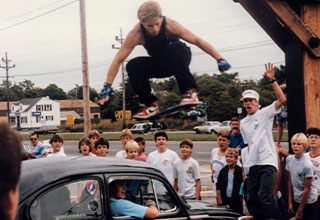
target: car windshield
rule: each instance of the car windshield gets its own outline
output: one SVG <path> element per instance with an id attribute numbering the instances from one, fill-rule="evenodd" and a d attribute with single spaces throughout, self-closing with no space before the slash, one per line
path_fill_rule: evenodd
<path id="1" fill-rule="evenodd" d="M 221 125 L 222 126 L 227 126 L 228 125 L 228 121 L 223 121 Z"/>

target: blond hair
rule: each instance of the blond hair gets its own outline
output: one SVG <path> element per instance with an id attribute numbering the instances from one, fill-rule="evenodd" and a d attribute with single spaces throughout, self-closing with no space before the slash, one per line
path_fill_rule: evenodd
<path id="1" fill-rule="evenodd" d="M 228 155 L 226 154 L 231 155 L 235 157 L 235 159 L 239 159 L 238 158 L 239 155 L 237 150 L 233 148 L 228 148 L 225 153 L 225 155 Z"/>
<path id="2" fill-rule="evenodd" d="M 126 137 L 126 136 L 130 137 L 131 140 L 132 138 L 132 133 L 129 129 L 126 129 L 122 130 L 122 131 L 120 135 L 120 140 L 122 137 Z"/>
<path id="3" fill-rule="evenodd" d="M 138 152 L 139 147 L 138 143 L 135 141 L 131 140 L 130 142 L 129 140 L 125 146 L 126 153 L 127 152 L 131 150 L 137 150 Z"/>
<path id="4" fill-rule="evenodd" d="M 291 139 L 291 144 L 293 141 L 297 141 L 299 143 L 303 144 L 305 151 L 308 147 L 308 139 L 304 133 L 296 133 Z"/>
<path id="5" fill-rule="evenodd" d="M 90 140 L 92 137 L 96 137 L 100 138 L 100 134 L 99 131 L 95 130 L 91 130 L 93 131 L 89 132 L 88 137 Z"/>
<path id="6" fill-rule="evenodd" d="M 217 137 L 221 136 L 228 139 L 229 141 L 230 139 L 230 131 L 225 129 L 221 130 L 217 135 Z"/>
<path id="7" fill-rule="evenodd" d="M 162 13 L 160 5 L 155 1 L 146 1 L 139 7 L 138 12 L 138 18 L 142 23 L 148 21 L 152 20 L 156 18 L 162 17 Z"/>

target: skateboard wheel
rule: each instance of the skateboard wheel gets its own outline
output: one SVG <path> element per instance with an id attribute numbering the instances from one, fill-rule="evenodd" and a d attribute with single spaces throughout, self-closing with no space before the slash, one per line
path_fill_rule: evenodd
<path id="1" fill-rule="evenodd" d="M 179 117 L 182 119 L 186 118 L 188 115 L 189 114 L 185 111 L 180 111 L 179 113 Z"/>
<path id="2" fill-rule="evenodd" d="M 166 123 L 162 122 L 161 124 L 160 122 L 160 129 L 163 130 L 167 129 L 167 127 L 168 127 Z"/>
<path id="3" fill-rule="evenodd" d="M 144 124 L 143 127 L 144 133 L 148 133 L 150 129 L 151 128 L 149 124 Z"/>
<path id="4" fill-rule="evenodd" d="M 206 115 L 206 111 L 202 109 L 200 111 L 199 109 L 200 115 L 201 116 L 205 116 Z"/>

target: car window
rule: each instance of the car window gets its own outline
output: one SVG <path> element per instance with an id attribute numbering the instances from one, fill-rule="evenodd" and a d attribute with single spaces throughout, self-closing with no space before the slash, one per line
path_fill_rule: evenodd
<path id="1" fill-rule="evenodd" d="M 173 212 L 177 210 L 177 205 L 176 207 L 177 202 L 176 201 L 172 195 L 168 190 L 163 183 L 157 180 L 155 180 L 153 181 L 155 192 L 155 193 L 158 205 L 159 205 L 160 213 L 168 213 Z"/>
<path id="2" fill-rule="evenodd" d="M 82 180 L 84 179 L 61 185 L 44 193 L 33 201 L 30 209 L 30 213 L 31 219 L 38 220 L 42 219 L 51 220 L 60 219 L 58 220 L 67 219 L 90 219 L 95 218 L 102 215 L 102 205 L 100 185 L 98 180 L 90 179 Z"/>
<path id="3" fill-rule="evenodd" d="M 228 121 L 223 121 L 221 125 L 222 126 L 227 126 L 228 125 Z"/>
<path id="4" fill-rule="evenodd" d="M 165 215 L 175 213 L 178 209 L 177 204 L 178 204 L 175 198 L 165 186 L 161 181 L 154 179 L 146 177 L 119 176 L 117 177 L 111 177 L 109 180 L 109 190 L 111 206 L 111 211 L 115 219 L 123 219 L 123 216 L 133 216 L 128 213 L 127 214 L 127 210 L 118 210 L 116 205 L 120 198 L 113 198 L 115 193 L 115 185 L 119 184 L 124 181 L 126 185 L 126 197 L 121 199 L 129 201 L 136 204 L 146 206 L 150 201 L 158 208 L 160 215 Z M 117 181 L 117 183 L 110 184 L 114 181 Z"/>

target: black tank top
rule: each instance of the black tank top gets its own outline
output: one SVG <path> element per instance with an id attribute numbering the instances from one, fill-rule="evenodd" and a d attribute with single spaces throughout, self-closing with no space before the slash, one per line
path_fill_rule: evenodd
<path id="1" fill-rule="evenodd" d="M 140 24 L 143 36 L 145 41 L 143 46 L 147 51 L 150 56 L 155 57 L 161 57 L 164 53 L 166 49 L 167 46 L 172 42 L 179 41 L 179 38 L 175 36 L 171 37 L 167 37 L 165 34 L 166 21 L 166 17 L 164 16 L 163 15 L 163 20 L 161 26 L 159 34 L 155 36 L 151 36 L 151 35 L 147 33 L 146 29 L 144 28 L 142 24 Z"/>

